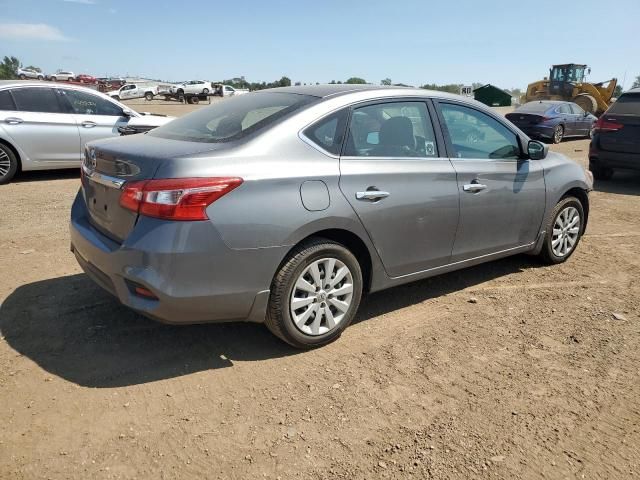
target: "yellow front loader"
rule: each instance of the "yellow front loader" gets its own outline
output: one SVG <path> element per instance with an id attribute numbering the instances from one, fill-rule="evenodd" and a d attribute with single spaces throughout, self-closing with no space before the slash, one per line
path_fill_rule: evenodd
<path id="1" fill-rule="evenodd" d="M 525 102 L 540 100 L 556 100 L 571 101 L 577 104 L 584 110 L 598 116 L 602 114 L 609 106 L 617 85 L 617 79 L 613 78 L 604 82 L 590 83 L 585 81 L 585 73 L 591 73 L 586 65 L 574 64 L 565 64 L 561 65 L 552 65 L 549 78 L 529 84 L 525 96 Z"/>

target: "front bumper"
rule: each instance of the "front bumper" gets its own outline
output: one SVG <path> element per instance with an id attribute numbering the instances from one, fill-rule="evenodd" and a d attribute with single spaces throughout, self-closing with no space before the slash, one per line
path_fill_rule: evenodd
<path id="1" fill-rule="evenodd" d="M 149 317 L 166 323 L 183 324 L 244 320 L 260 322 L 264 320 L 271 281 L 280 262 L 287 250 L 283 247 L 235 250 L 226 246 L 211 222 L 170 222 L 141 216 L 126 240 L 121 245 L 102 234 L 91 225 L 82 193 L 78 192 L 72 208 L 70 228 L 71 248 L 81 268 L 100 286 L 118 298 L 121 303 Z M 143 286 L 158 298 L 152 299 L 135 294 L 135 286 Z"/>

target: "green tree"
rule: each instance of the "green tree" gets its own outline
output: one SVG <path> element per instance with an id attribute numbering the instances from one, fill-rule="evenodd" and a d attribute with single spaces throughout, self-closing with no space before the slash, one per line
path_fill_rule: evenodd
<path id="1" fill-rule="evenodd" d="M 614 92 L 613 96 L 617 98 L 618 97 L 623 93 L 623 89 L 621 85 L 617 85 L 614 91 Z"/>
<path id="2" fill-rule="evenodd" d="M 12 56 L 10 57 L 5 56 L 3 60 L 0 64 L 0 79 L 12 79 L 17 77 L 17 71 L 21 64 L 18 58 Z"/>
<path id="3" fill-rule="evenodd" d="M 280 87 L 287 87 L 291 86 L 291 82 L 290 78 L 284 76 L 278 81 Z"/>
<path id="4" fill-rule="evenodd" d="M 392 80 L 390 78 L 386 78 L 382 80 L 381 80 L 380 84 L 384 86 L 391 86 L 392 84 Z"/>
<path id="5" fill-rule="evenodd" d="M 460 92 L 460 88 L 464 85 L 460 84 L 449 84 L 445 85 L 429 84 L 424 84 L 420 88 L 439 91 L 442 91 L 450 93 L 459 94 Z"/>
<path id="6" fill-rule="evenodd" d="M 344 83 L 349 84 L 367 84 L 366 80 L 362 78 L 356 77 L 351 77 Z"/>
<path id="7" fill-rule="evenodd" d="M 635 81 L 632 86 L 632 88 L 635 88 L 640 87 L 640 75 L 636 77 Z"/>

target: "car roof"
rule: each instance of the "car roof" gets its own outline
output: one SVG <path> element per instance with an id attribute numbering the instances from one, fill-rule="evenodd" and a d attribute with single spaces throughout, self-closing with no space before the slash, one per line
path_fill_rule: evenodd
<path id="1" fill-rule="evenodd" d="M 361 92 L 370 92 L 375 95 L 380 93 L 386 96 L 394 96 L 413 95 L 428 96 L 444 98 L 455 98 L 460 99 L 465 97 L 444 92 L 411 87 L 391 86 L 382 86 L 367 84 L 323 84 L 321 85 L 313 85 L 284 87 L 262 90 L 255 93 L 266 92 L 276 92 L 298 94 L 325 98 L 338 96 Z"/>

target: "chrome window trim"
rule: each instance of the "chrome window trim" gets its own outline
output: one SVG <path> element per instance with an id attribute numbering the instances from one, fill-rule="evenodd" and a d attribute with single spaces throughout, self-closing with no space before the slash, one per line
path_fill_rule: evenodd
<path id="1" fill-rule="evenodd" d="M 92 181 L 107 187 L 112 188 L 121 189 L 124 184 L 125 184 L 125 180 L 114 177 L 91 170 L 83 163 L 81 167 L 85 176 Z"/>

